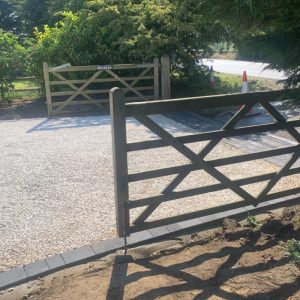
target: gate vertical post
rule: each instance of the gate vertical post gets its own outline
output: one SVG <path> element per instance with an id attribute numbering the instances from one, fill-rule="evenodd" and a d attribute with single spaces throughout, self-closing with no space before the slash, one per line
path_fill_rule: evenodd
<path id="1" fill-rule="evenodd" d="M 43 65 L 44 80 L 45 84 L 45 90 L 46 94 L 47 106 L 48 116 L 52 115 L 53 113 L 52 101 L 51 96 L 50 82 L 49 71 L 49 67 L 47 62 L 44 62 Z"/>
<path id="2" fill-rule="evenodd" d="M 161 76 L 162 94 L 162 99 L 170 99 L 171 97 L 171 93 L 170 74 L 170 60 L 169 56 L 165 55 L 161 57 Z"/>
<path id="3" fill-rule="evenodd" d="M 154 100 L 156 100 L 160 99 L 160 94 L 159 89 L 160 89 L 159 85 L 160 81 L 159 74 L 159 60 L 160 59 L 156 58 L 154 60 Z"/>
<path id="4" fill-rule="evenodd" d="M 112 138 L 113 158 L 114 180 L 115 200 L 116 218 L 117 232 L 119 237 L 124 237 L 130 235 L 129 226 L 129 215 L 128 202 L 129 198 L 128 183 L 128 173 L 127 154 L 126 131 L 125 101 L 124 93 L 120 88 L 112 88 L 109 95 L 110 101 L 110 111 L 112 126 Z"/>

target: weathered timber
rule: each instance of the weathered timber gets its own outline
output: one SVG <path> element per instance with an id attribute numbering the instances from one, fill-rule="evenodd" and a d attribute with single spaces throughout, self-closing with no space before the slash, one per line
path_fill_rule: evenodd
<path id="1" fill-rule="evenodd" d="M 162 92 L 161 90 L 162 95 L 162 99 L 170 99 L 171 97 L 171 92 L 170 73 L 170 60 L 168 56 L 165 55 L 161 57 L 161 84 Z"/>
<path id="2" fill-rule="evenodd" d="M 232 203 L 226 204 L 201 210 L 170 217 L 153 221 L 150 221 L 142 223 L 135 223 L 134 221 L 131 227 L 131 231 L 132 233 L 148 229 L 162 226 L 196 218 L 204 217 L 208 215 L 212 215 L 233 210 L 238 210 L 247 214 L 247 208 L 246 210 L 247 204 L 243 201 L 240 201 Z M 271 200 L 278 199 L 282 197 L 290 197 L 286 201 L 293 203 L 299 203 L 300 199 L 300 188 L 296 189 L 275 193 L 270 195 L 260 203 L 266 203 Z"/>
<path id="3" fill-rule="evenodd" d="M 270 201 L 275 204 L 282 199 L 300 199 L 300 186 L 290 189 L 272 193 L 273 188 L 283 177 L 300 174 L 300 167 L 293 166 L 300 156 L 300 135 L 296 128 L 300 126 L 300 120 L 286 120 L 270 102 L 276 101 L 284 94 L 285 90 L 253 93 L 211 96 L 135 103 L 126 103 L 124 107 L 125 118 L 132 116 L 153 132 L 160 139 L 126 144 L 125 152 L 166 147 L 172 147 L 187 158 L 191 163 L 183 165 L 131 174 L 127 174 L 127 183 L 132 182 L 177 174 L 176 178 L 158 195 L 135 200 L 129 200 L 129 196 L 123 201 L 128 209 L 128 218 L 130 219 L 129 210 L 143 207 L 147 207 L 136 219 L 128 223 L 129 232 L 134 232 L 168 224 L 213 213 L 221 212 L 226 215 L 226 210 L 240 207 L 242 211 L 246 212 L 246 207 L 264 207 L 260 204 Z M 195 110 L 219 106 L 237 106 L 241 106 L 238 112 L 219 130 L 178 137 L 172 135 L 151 119 L 148 115 L 158 113 Z M 294 146 L 260 151 L 228 157 L 209 160 L 205 158 L 222 139 L 235 136 L 256 134 L 279 130 L 286 130 L 298 143 Z M 185 198 L 223 190 L 229 189 L 240 197 L 241 201 L 208 209 L 153 221 L 145 221 L 158 207 L 162 203 L 175 200 L 181 200 L 183 206 Z M 288 161 L 279 171 L 250 177 L 232 180 L 216 168 L 218 167 L 252 161 L 280 155 L 290 155 Z M 236 128 L 238 121 L 248 113 L 253 105 L 260 103 L 276 121 L 268 124 L 240 127 Z M 178 184 L 191 172 L 197 170 L 203 170 L 216 179 L 219 183 L 180 191 L 174 191 Z M 264 182 L 269 181 L 265 187 L 258 196 L 251 196 L 242 186 Z M 195 153 L 184 144 L 209 140 L 209 142 L 199 153 Z"/>
<path id="4" fill-rule="evenodd" d="M 281 155 L 290 154 L 300 150 L 300 146 L 294 146 L 276 149 L 267 150 L 259 152 L 247 154 L 244 154 L 232 157 L 218 159 L 207 161 L 214 167 L 218 167 L 230 165 L 240 163 L 246 162 L 254 160 L 267 158 Z M 160 169 L 131 174 L 129 174 L 129 182 L 133 182 L 137 181 L 150 179 L 159 177 L 168 176 L 184 172 L 190 172 L 203 169 L 198 166 L 194 164 L 187 164 L 184 165 Z"/>
<path id="5" fill-rule="evenodd" d="M 271 123 L 259 125 L 247 126 L 239 128 L 234 128 L 225 130 L 221 130 L 206 132 L 198 134 L 183 136 L 175 138 L 182 143 L 192 143 L 215 139 L 239 136 L 241 135 L 245 135 L 261 133 L 271 131 L 280 130 L 288 128 L 299 127 L 300 125 L 300 120 L 294 120 L 292 121 L 288 121 L 285 123 Z M 137 151 L 168 146 L 163 139 L 158 139 L 156 140 L 146 141 L 140 142 L 128 143 L 127 147 L 127 151 Z"/>
<path id="6" fill-rule="evenodd" d="M 80 94 L 82 94 L 83 90 L 96 78 L 104 71 L 100 70 L 99 70 L 84 84 L 73 93 L 72 96 L 71 96 L 60 105 L 55 112 L 59 112 L 66 106 L 74 99 Z M 90 98 L 89 100 L 91 100 Z"/>
<path id="7" fill-rule="evenodd" d="M 98 90 L 94 89 L 96 90 L 86 90 L 80 94 L 87 94 L 85 95 L 96 94 L 105 94 L 109 93 L 110 89 L 104 89 Z M 72 95 L 74 94 L 74 90 L 72 91 L 52 92 L 51 95 L 52 96 L 67 96 Z M 144 86 L 142 87 L 136 87 L 135 90 L 140 91 L 153 90 L 154 88 L 154 86 Z M 126 88 L 122 88 L 122 89 L 124 93 L 130 91 L 130 89 Z"/>
<path id="8" fill-rule="evenodd" d="M 171 181 L 164 189 L 161 193 L 166 194 L 170 193 L 175 190 L 178 185 L 191 173 L 187 170 L 180 173 L 174 178 Z M 252 105 L 243 105 L 238 111 L 223 127 L 222 129 L 225 130 L 234 126 L 252 107 Z M 221 140 L 222 139 L 214 139 L 209 142 L 198 154 L 199 157 L 203 159 L 208 155 Z M 159 204 L 153 204 L 149 206 L 148 206 L 136 220 L 136 222 L 142 222 L 146 220 L 153 212 L 157 207 L 158 209 Z"/>
<path id="9" fill-rule="evenodd" d="M 200 109 L 219 107 L 234 106 L 247 104 L 251 105 L 263 101 L 276 101 L 283 94 L 284 90 L 277 90 L 273 91 L 264 91 L 242 94 L 233 94 L 219 95 L 196 97 L 188 98 L 172 99 L 152 101 L 150 102 L 132 103 L 125 106 L 125 112 L 127 117 L 133 116 L 138 114 L 147 115 L 179 111 L 196 111 Z"/>
<path id="10" fill-rule="evenodd" d="M 160 67 L 158 58 L 155 58 L 154 61 L 154 92 L 154 99 L 156 100 L 160 99 L 160 91 L 159 93 L 160 86 L 159 69 Z"/>
<path id="11" fill-rule="evenodd" d="M 50 81 L 50 85 L 61 85 L 78 84 L 82 84 L 86 82 L 86 79 L 81 79 L 83 80 L 73 80 L 55 81 Z M 138 79 L 139 78 L 139 80 L 153 80 L 154 78 L 154 76 L 148 76 L 138 77 L 134 76 L 135 77 L 123 77 L 121 78 L 125 81 L 133 81 Z M 114 82 L 118 82 L 118 80 L 114 78 L 99 78 L 101 79 L 96 79 L 92 82 L 95 83 L 103 83 Z"/>
<path id="12" fill-rule="evenodd" d="M 170 134 L 146 116 L 136 115 L 135 118 L 148 128 L 154 133 L 160 137 L 166 140 L 167 143 L 190 160 L 195 164 L 202 168 L 209 174 L 222 183 L 228 188 L 229 188 L 239 196 L 245 200 L 249 202 L 254 201 L 255 198 L 250 194 L 235 184 L 228 178 L 219 171 L 213 167 L 210 163 L 204 160 L 191 150 L 183 144 L 179 142 Z"/>
<path id="13" fill-rule="evenodd" d="M 48 115 L 52 115 L 53 111 L 52 104 L 51 95 L 51 91 L 49 81 L 50 83 L 49 72 L 49 67 L 47 63 L 45 61 L 43 64 L 43 69 L 45 85 L 46 98 L 47 104 Z"/>
<path id="14" fill-rule="evenodd" d="M 129 210 L 127 206 L 127 202 L 129 197 L 128 193 L 128 168 L 127 163 L 126 140 L 126 120 L 124 112 L 125 100 L 122 90 L 118 88 L 113 88 L 110 92 L 110 108 L 112 124 L 112 137 L 114 178 L 115 180 L 115 196 L 116 218 L 118 236 L 122 237 L 130 235 L 129 226 Z"/>
<path id="15" fill-rule="evenodd" d="M 104 65 L 84 66 L 73 66 L 62 69 L 54 70 L 57 72 L 72 72 L 76 71 L 78 72 L 83 71 L 81 72 L 92 71 L 102 70 L 113 69 L 133 69 L 154 67 L 154 64 L 152 63 L 148 63 L 144 64 L 122 64 Z"/>
<path id="16" fill-rule="evenodd" d="M 104 98 L 108 99 L 109 89 L 109 83 L 116 82 L 118 86 L 122 86 L 125 96 L 127 102 L 156 100 L 159 99 L 159 90 L 160 82 L 159 71 L 161 67 L 157 58 L 153 63 L 133 64 L 93 65 L 95 66 L 73 66 L 66 64 L 49 68 L 47 65 L 48 80 L 45 78 L 46 91 L 48 91 L 47 102 L 49 115 L 59 114 L 65 111 L 65 107 L 77 104 L 93 104 L 103 109 L 102 103 Z M 119 74 L 118 70 L 132 70 L 135 69 L 141 69 L 141 72 L 136 76 L 121 76 L 124 72 Z M 76 72 L 91 76 L 87 79 L 77 79 L 67 78 Z M 62 91 L 59 86 L 69 86 L 69 91 L 64 88 Z M 60 80 L 50 80 L 51 75 Z M 50 90 L 53 86 L 57 86 L 56 90 Z M 131 95 L 127 96 L 127 93 L 135 94 L 135 98 Z M 62 100 L 64 96 L 70 96 L 66 99 Z M 82 96 L 87 101 L 81 101 Z M 97 97 L 98 94 L 103 96 Z M 103 89 L 100 88 L 102 84 Z"/>
<path id="17" fill-rule="evenodd" d="M 154 204 L 159 204 L 173 200 L 180 199 L 184 200 L 184 198 L 213 192 L 220 191 L 226 189 L 226 186 L 220 183 L 202 187 L 201 187 L 175 192 L 171 192 L 167 194 L 163 194 L 146 198 L 134 200 L 129 202 L 129 207 L 134 208 L 141 207 Z M 240 186 L 258 183 L 267 180 L 271 180 L 277 173 L 273 173 L 265 174 L 241 179 L 233 180 L 233 183 Z M 291 169 L 285 172 L 282 176 L 283 177 L 298 174 L 300 170 L 300 168 L 294 168 L 296 169 Z"/>

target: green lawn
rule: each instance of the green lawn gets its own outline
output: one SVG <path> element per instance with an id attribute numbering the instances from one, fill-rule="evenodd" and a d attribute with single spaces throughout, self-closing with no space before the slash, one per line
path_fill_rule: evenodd
<path id="1" fill-rule="evenodd" d="M 16 79 L 13 84 L 15 89 L 12 93 L 12 99 L 29 100 L 33 99 L 38 98 L 40 97 L 40 93 L 38 90 L 18 91 L 20 89 L 24 89 L 38 87 L 38 84 L 35 79 Z"/>
<path id="2" fill-rule="evenodd" d="M 210 85 L 206 78 L 201 75 L 197 75 L 193 77 L 188 77 L 181 79 L 177 74 L 173 75 L 172 82 L 172 96 L 175 98 L 188 97 L 201 96 L 223 94 L 236 93 L 240 93 L 242 82 L 242 75 L 237 75 L 227 74 L 215 72 L 216 88 L 214 89 L 210 88 Z M 250 92 L 266 90 L 272 90 L 282 88 L 274 80 L 251 77 L 248 77 L 249 88 Z"/>
<path id="3" fill-rule="evenodd" d="M 22 89 L 26 88 L 37 87 L 38 85 L 38 84 L 35 79 L 18 79 L 16 80 L 15 80 L 13 84 L 14 84 L 15 89 Z"/>
<path id="4" fill-rule="evenodd" d="M 216 88 L 213 94 L 239 93 L 241 89 L 242 81 L 242 76 L 236 75 L 227 74 L 219 73 L 215 73 L 215 77 L 217 84 Z M 276 83 L 276 81 L 269 79 L 265 79 L 252 77 L 248 77 L 249 88 L 250 92 L 266 90 L 270 90 L 279 89 L 280 85 Z"/>
<path id="5" fill-rule="evenodd" d="M 201 90 L 202 94 L 209 95 L 227 94 L 234 93 L 240 93 L 241 89 L 242 81 L 242 76 L 220 73 L 215 72 L 215 76 L 216 84 L 216 88 L 212 90 L 213 89 L 205 90 L 206 91 Z M 258 78 L 248 76 L 249 90 L 250 92 L 268 90 L 272 90 L 281 88 L 281 86 L 277 84 L 274 80 Z M 222 113 L 228 111 L 232 109 L 231 107 L 220 107 L 216 108 L 213 108 L 202 110 L 201 113 L 208 116 L 213 117 Z M 200 90 L 197 93 L 197 89 L 192 91 L 196 94 L 193 96 L 201 95 Z"/>

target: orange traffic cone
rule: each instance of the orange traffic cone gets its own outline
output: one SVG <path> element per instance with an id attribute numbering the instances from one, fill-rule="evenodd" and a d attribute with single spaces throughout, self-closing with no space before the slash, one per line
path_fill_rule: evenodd
<path id="1" fill-rule="evenodd" d="M 247 77 L 247 75 L 246 71 L 243 71 L 242 81 L 241 92 L 242 93 L 248 93 L 249 91 L 249 87 Z M 254 115 L 258 115 L 261 113 L 255 113 L 253 108 L 253 106 L 245 116 L 245 117 L 256 116 Z M 241 108 L 244 106 L 239 107 Z"/>
<path id="2" fill-rule="evenodd" d="M 249 87 L 247 77 L 246 71 L 243 71 L 242 84 L 241 89 L 241 93 L 248 93 L 249 91 Z"/>
<path id="3" fill-rule="evenodd" d="M 213 67 L 212 65 L 210 68 L 210 85 L 212 89 L 215 89 L 216 87 L 216 82 L 215 80 Z"/>

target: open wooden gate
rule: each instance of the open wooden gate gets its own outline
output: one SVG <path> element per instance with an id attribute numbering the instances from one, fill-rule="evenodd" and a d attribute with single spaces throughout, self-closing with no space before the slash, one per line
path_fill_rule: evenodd
<path id="1" fill-rule="evenodd" d="M 109 99 L 109 90 L 113 87 L 117 86 L 122 88 L 127 102 L 134 101 L 139 101 L 154 100 L 170 98 L 170 82 L 169 59 L 167 56 L 163 56 L 160 61 L 156 58 L 153 63 L 135 64 L 93 65 L 95 66 L 72 66 L 69 64 L 53 67 L 49 67 L 47 63 L 43 64 L 45 87 L 47 102 L 48 115 L 54 115 L 65 112 L 68 107 L 75 105 L 94 105 L 102 109 L 102 103 L 108 103 Z"/>

